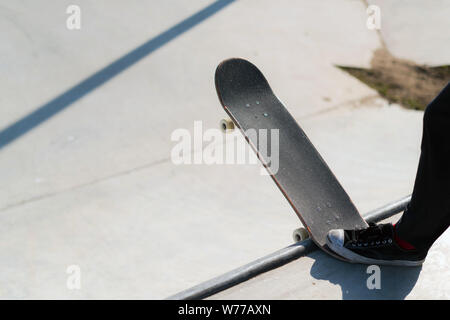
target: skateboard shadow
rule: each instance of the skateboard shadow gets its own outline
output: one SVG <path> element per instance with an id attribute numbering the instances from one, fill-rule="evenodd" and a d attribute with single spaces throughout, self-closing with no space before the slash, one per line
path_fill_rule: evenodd
<path id="1" fill-rule="evenodd" d="M 391 300 L 403 299 L 409 294 L 414 287 L 421 271 L 422 267 L 402 267 L 380 266 L 380 289 L 369 289 L 367 285 L 368 278 L 372 276 L 373 272 L 367 272 L 368 265 L 356 264 L 347 263 L 333 258 L 322 252 L 315 252 L 309 255 L 315 260 L 310 272 L 311 276 L 319 280 L 326 280 L 341 287 L 343 300 L 355 300 L 362 299 L 366 300 L 378 299 L 382 300 L 393 299 Z"/>

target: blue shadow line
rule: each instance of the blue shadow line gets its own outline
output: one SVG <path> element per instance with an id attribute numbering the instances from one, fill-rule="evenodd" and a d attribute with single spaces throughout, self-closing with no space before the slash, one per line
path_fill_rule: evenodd
<path id="1" fill-rule="evenodd" d="M 0 131 L 0 149 L 6 146 L 16 139 L 25 134 L 53 116 L 68 107 L 76 101 L 86 95 L 126 69 L 169 42 L 180 35 L 192 28 L 219 11 L 236 0 L 218 0 L 155 37 L 151 39 L 127 54 L 123 56 L 63 93 L 48 102 L 29 114 Z"/>

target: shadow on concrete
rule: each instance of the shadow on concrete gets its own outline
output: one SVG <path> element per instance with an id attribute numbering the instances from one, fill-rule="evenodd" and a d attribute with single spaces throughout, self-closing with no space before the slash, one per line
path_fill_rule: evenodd
<path id="1" fill-rule="evenodd" d="M 367 300 L 377 299 L 381 300 L 392 299 L 392 300 L 403 299 L 409 294 L 414 287 L 421 271 L 422 267 L 402 267 L 380 266 L 381 289 L 368 289 L 367 282 L 372 273 L 367 273 L 368 265 L 346 263 L 335 259 L 322 252 L 315 252 L 310 255 L 315 261 L 311 269 L 310 273 L 313 278 L 320 280 L 326 280 L 341 287 L 342 295 L 342 300 L 369 299 Z"/>
<path id="2" fill-rule="evenodd" d="M 102 85 L 123 71 L 172 40 L 200 23 L 236 0 L 217 0 L 208 6 L 163 32 L 110 64 L 87 78 L 27 115 L 8 126 L 0 132 L 0 149 L 6 146 L 18 138 L 41 124 L 56 114 L 65 109 L 84 96 Z"/>

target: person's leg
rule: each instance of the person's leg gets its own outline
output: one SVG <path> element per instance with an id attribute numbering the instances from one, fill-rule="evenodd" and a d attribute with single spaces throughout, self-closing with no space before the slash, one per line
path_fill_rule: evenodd
<path id="1" fill-rule="evenodd" d="M 422 150 L 412 198 L 410 205 L 394 228 L 391 224 L 370 224 L 368 228 L 360 230 L 345 230 L 341 229 L 331 230 L 327 236 L 327 245 L 334 252 L 352 262 L 372 264 L 382 264 L 402 266 L 418 266 L 422 264 L 426 257 L 428 250 L 436 239 L 446 230 L 450 223 L 450 82 L 429 105 L 425 111 L 423 129 Z"/>
<path id="2" fill-rule="evenodd" d="M 421 154 L 411 202 L 409 206 L 396 226 L 395 230 L 399 238 L 406 241 L 419 250 L 428 250 L 436 239 L 450 226 L 450 82 L 427 107 L 424 114 Z"/>

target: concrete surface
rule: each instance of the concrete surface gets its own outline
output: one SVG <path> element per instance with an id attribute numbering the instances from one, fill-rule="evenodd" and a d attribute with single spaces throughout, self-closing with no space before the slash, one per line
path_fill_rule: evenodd
<path id="1" fill-rule="evenodd" d="M 380 288 L 369 289 L 367 285 L 368 278 L 373 274 L 366 265 L 354 264 L 338 261 L 321 251 L 317 251 L 279 268 L 260 275 L 239 285 L 215 295 L 209 299 L 286 299 L 297 300 L 320 299 L 342 299 L 346 300 L 357 299 L 450 299 L 450 292 L 449 287 L 445 280 L 449 278 L 450 274 L 449 266 L 450 260 L 447 253 L 449 252 L 450 232 L 446 232 L 438 240 L 431 249 L 423 266 L 408 268 L 384 266 L 380 266 Z M 392 221 L 396 221 L 396 216 Z"/>
<path id="2" fill-rule="evenodd" d="M 184 1 L 76 1 L 82 11 L 82 28 L 70 32 L 66 27 L 66 8 L 72 1 L 27 1 L 15 2 L 1 0 L 0 5 L 0 34 L 5 41 L 0 45 L 0 67 L 2 71 L 0 103 L 0 224 L 0 298 L 162 298 L 290 244 L 291 231 L 300 223 L 269 177 L 259 175 L 259 167 L 254 165 L 174 165 L 169 157 L 172 148 L 171 133 L 180 127 L 192 131 L 195 120 L 203 120 L 203 128 L 213 128 L 224 115 L 216 96 L 213 81 L 215 67 L 221 60 L 234 56 L 247 58 L 262 69 L 277 94 L 304 128 L 362 212 L 367 211 L 411 192 L 419 151 L 422 114 L 388 104 L 373 91 L 332 65 L 336 64 L 368 66 L 373 51 L 381 45 L 377 33 L 366 28 L 366 4 L 362 1 L 284 1 L 254 0 L 215 3 L 207 0 Z M 81 290 L 68 290 L 66 267 L 77 264 L 81 269 Z M 449 63 L 435 51 L 427 51 L 429 62 Z M 438 20 L 423 26 L 431 33 L 443 27 Z M 301 273 L 304 282 L 313 279 L 306 264 Z M 448 49 L 447 43 L 440 45 L 440 51 Z M 170 27 L 182 26 L 174 31 Z"/>
<path id="3" fill-rule="evenodd" d="M 380 8 L 381 18 L 381 27 L 380 32 L 385 43 L 390 52 L 396 57 L 409 59 L 419 64 L 425 64 L 433 66 L 445 64 L 449 64 L 449 47 L 445 44 L 450 42 L 450 35 L 448 18 L 450 14 L 450 1 L 446 0 L 434 0 L 428 3 L 425 3 L 419 0 L 400 0 L 396 1 L 382 0 L 368 0 L 369 5 L 376 5 Z"/>

